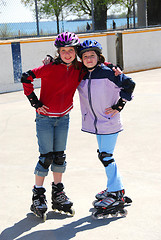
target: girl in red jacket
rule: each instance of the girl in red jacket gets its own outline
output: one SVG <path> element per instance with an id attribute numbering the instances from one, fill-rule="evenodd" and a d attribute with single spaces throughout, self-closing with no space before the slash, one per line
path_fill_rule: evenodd
<path id="1" fill-rule="evenodd" d="M 60 210 L 74 214 L 74 211 L 70 208 L 73 204 L 65 194 L 63 190 L 64 188 L 62 181 L 62 175 L 65 171 L 66 167 L 66 155 L 64 152 L 66 148 L 67 139 L 69 124 L 69 113 L 73 107 L 73 97 L 78 85 L 79 85 L 81 63 L 77 61 L 76 48 L 80 42 L 78 38 L 74 33 L 65 32 L 58 35 L 54 44 L 58 51 L 58 56 L 50 64 L 41 66 L 37 68 L 28 71 L 22 74 L 21 82 L 23 83 L 24 92 L 31 104 L 36 110 L 36 129 L 40 154 L 38 162 L 35 168 L 35 184 L 33 189 L 33 193 L 31 209 L 35 214 L 45 219 L 47 208 L 45 193 L 46 190 L 43 186 L 44 180 L 48 173 L 50 166 L 53 173 L 52 192 L 52 208 Z M 40 98 L 38 99 L 34 92 L 33 84 L 32 83 L 35 78 L 41 78 L 41 85 Z"/>

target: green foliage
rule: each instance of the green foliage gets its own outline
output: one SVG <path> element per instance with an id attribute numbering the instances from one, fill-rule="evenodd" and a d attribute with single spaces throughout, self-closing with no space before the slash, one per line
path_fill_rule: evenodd
<path id="1" fill-rule="evenodd" d="M 37 0 L 37 5 L 39 14 L 39 18 L 52 18 L 56 17 L 57 23 L 57 32 L 59 32 L 59 19 L 61 15 L 61 14 L 65 12 L 73 13 L 79 17 L 79 18 L 84 17 L 91 17 L 92 15 L 91 2 L 92 4 L 91 0 Z M 107 10 L 111 8 L 114 4 L 117 4 L 123 6 L 127 9 L 127 18 L 128 20 L 133 6 L 133 0 L 93 0 L 94 6 L 94 11 L 95 29 L 98 30 L 103 30 L 107 29 Z M 35 0 L 21 0 L 21 2 L 25 4 L 27 6 L 32 6 L 35 4 Z M 65 13 L 65 17 L 68 15 Z"/>
<path id="2" fill-rule="evenodd" d="M 38 14 L 39 18 L 49 18 L 54 19 L 52 18 L 56 17 L 57 23 L 57 33 L 59 33 L 59 21 L 60 15 L 64 9 L 68 7 L 73 1 L 74 0 L 37 0 L 37 2 Z M 33 6 L 35 3 L 35 1 L 33 0 L 21 0 L 21 2 L 27 6 Z"/>
<path id="3" fill-rule="evenodd" d="M 126 16 L 127 18 L 127 28 L 129 28 L 130 24 L 129 23 L 130 15 L 133 9 L 133 5 L 134 1 L 132 0 L 120 0 L 119 3 L 120 1 L 120 5 L 124 6 L 127 10 Z"/>
<path id="4" fill-rule="evenodd" d="M 71 2 L 74 2 L 69 6 L 70 10 L 76 14 L 80 17 L 85 15 L 92 16 L 91 4 L 91 0 L 75 0 Z M 97 8 L 103 8 L 104 6 L 108 9 L 106 10 L 110 9 L 110 7 L 114 4 L 119 3 L 120 0 L 93 0 L 94 6 L 97 6 Z"/>
<path id="5" fill-rule="evenodd" d="M 58 17 L 64 8 L 65 8 L 70 5 L 73 1 L 71 0 L 37 0 L 37 5 L 40 17 L 44 17 L 44 16 L 49 18 L 54 16 Z M 33 0 L 21 0 L 21 1 L 25 6 L 29 6 L 30 7 L 35 5 L 35 1 Z"/>

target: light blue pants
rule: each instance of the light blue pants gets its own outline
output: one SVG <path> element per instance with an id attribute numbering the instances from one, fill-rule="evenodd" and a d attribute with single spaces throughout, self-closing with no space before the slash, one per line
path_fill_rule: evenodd
<path id="1" fill-rule="evenodd" d="M 65 161 L 63 165 L 59 165 L 54 163 L 54 159 L 55 157 L 54 152 L 64 151 L 66 148 L 67 139 L 69 126 L 69 114 L 66 115 L 62 117 L 50 117 L 42 115 L 39 115 L 37 112 L 36 117 L 36 129 L 38 141 L 40 155 L 39 159 L 43 164 L 45 160 L 45 157 L 42 157 L 41 154 L 46 154 L 50 152 L 53 152 L 53 161 L 51 165 L 51 171 L 63 173 L 65 171 L 66 167 L 66 163 Z M 44 177 L 48 175 L 48 173 L 49 169 L 45 169 L 38 161 L 34 172 L 36 175 Z"/>
<path id="2" fill-rule="evenodd" d="M 115 161 L 111 163 L 106 167 L 105 166 L 105 170 L 107 178 L 107 187 L 109 192 L 113 192 L 118 191 L 124 189 L 120 175 Z M 104 152 L 108 153 L 113 154 L 117 139 L 118 135 L 118 133 L 114 133 L 116 134 L 102 135 L 97 135 L 98 146 L 99 148 L 99 152 Z M 113 156 L 111 157 L 106 157 L 102 160 L 107 161 L 111 159 L 114 159 Z"/>

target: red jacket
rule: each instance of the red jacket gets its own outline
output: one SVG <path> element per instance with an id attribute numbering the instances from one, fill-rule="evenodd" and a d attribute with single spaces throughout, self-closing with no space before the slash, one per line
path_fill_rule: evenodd
<path id="1" fill-rule="evenodd" d="M 83 78 L 81 77 L 80 79 L 80 70 L 74 69 L 76 68 L 72 65 L 68 67 L 64 64 L 58 64 L 58 65 L 50 63 L 51 64 L 41 66 L 32 70 L 31 70 L 35 76 L 37 78 L 41 78 L 41 87 L 40 96 L 39 100 L 41 101 L 43 105 L 49 107 L 47 116 L 54 116 L 59 117 L 64 115 L 68 113 L 73 107 L 73 97 L 76 90 L 80 82 L 79 80 Z M 23 83 L 24 90 L 24 94 L 27 96 L 31 94 L 34 91 L 33 84 L 31 83 Z M 34 80 L 32 76 L 28 76 L 27 80 L 31 80 L 32 83 Z M 79 69 L 81 69 L 81 62 L 79 65 Z"/>

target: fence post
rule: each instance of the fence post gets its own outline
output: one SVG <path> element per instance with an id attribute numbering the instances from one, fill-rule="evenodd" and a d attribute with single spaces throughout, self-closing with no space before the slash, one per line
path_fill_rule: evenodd
<path id="1" fill-rule="evenodd" d="M 37 4 L 37 0 L 35 0 L 35 6 L 36 18 L 37 32 L 37 36 L 40 36 L 39 31 L 39 25 L 38 12 Z"/>
<path id="2" fill-rule="evenodd" d="M 95 31 L 95 27 L 94 14 L 94 4 L 93 0 L 91 0 L 91 5 L 92 19 L 92 31 L 94 32 Z"/>
<path id="3" fill-rule="evenodd" d="M 123 55 L 123 48 L 122 37 L 122 33 L 116 33 L 116 59 L 117 65 L 119 65 L 122 69 L 124 68 Z"/>

